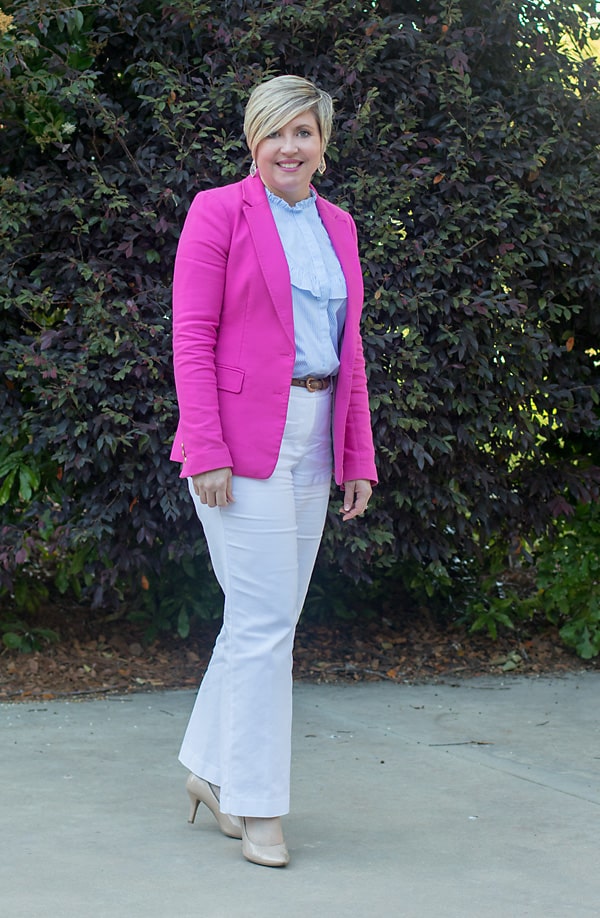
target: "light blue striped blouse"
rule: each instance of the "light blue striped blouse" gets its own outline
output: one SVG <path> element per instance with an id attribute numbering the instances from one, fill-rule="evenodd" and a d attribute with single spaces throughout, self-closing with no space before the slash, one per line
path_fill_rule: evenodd
<path id="1" fill-rule="evenodd" d="M 291 280 L 296 352 L 293 376 L 301 378 L 311 375 L 322 377 L 337 374 L 339 367 L 339 351 L 346 313 L 347 291 L 345 279 L 338 259 L 318 213 L 315 194 L 311 191 L 311 197 L 291 206 L 278 196 L 265 189 L 288 263 Z"/>

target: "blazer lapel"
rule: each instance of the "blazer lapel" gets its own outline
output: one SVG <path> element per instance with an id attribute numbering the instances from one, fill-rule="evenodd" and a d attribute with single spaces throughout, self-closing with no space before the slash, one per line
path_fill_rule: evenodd
<path id="1" fill-rule="evenodd" d="M 342 385 L 349 385 L 360 335 L 359 330 L 363 301 L 363 277 L 355 238 L 349 216 L 317 196 L 317 205 L 321 219 L 327 231 L 342 268 L 346 280 L 347 290 L 347 313 L 340 353 L 340 370 L 337 389 Z"/>
<path id="2" fill-rule="evenodd" d="M 284 329 L 292 344 L 294 344 L 293 310 L 290 278 L 288 265 L 273 216 L 260 177 L 257 175 L 243 180 L 243 207 L 255 249 L 256 255 L 276 311 Z"/>
<path id="3" fill-rule="evenodd" d="M 361 312 L 363 300 L 363 282 L 361 265 L 358 257 L 355 239 L 351 229 L 350 221 L 343 212 L 331 205 L 317 195 L 317 207 L 323 224 L 326 229 L 343 271 L 347 283 L 348 311 L 352 316 L 356 311 Z"/>

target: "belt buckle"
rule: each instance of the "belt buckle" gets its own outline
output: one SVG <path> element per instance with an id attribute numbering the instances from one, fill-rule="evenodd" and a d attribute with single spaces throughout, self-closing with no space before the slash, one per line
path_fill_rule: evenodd
<path id="1" fill-rule="evenodd" d="M 310 376 L 306 378 L 305 384 L 307 391 L 312 392 L 320 391 L 322 387 L 322 380 Z"/>

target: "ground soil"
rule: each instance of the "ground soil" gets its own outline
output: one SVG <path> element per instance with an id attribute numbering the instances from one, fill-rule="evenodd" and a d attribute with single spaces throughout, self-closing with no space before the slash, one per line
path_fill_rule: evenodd
<path id="1" fill-rule="evenodd" d="M 530 676 L 555 675 L 600 669 L 598 660 L 583 661 L 563 645 L 556 630 L 544 622 L 529 624 L 518 632 L 506 631 L 494 641 L 484 634 L 470 634 L 464 626 L 439 622 L 413 613 L 410 617 L 374 618 L 324 625 L 302 620 L 297 633 L 294 674 L 297 681 L 331 683 L 386 680 L 398 683 L 441 681 L 485 675 L 507 678 L 522 674 Z M 74 608 L 46 614 L 44 623 L 58 631 L 60 639 L 28 654 L 5 650 L 0 653 L 0 701 L 30 701 L 34 699 L 81 698 L 155 690 L 196 688 L 208 663 L 218 624 L 209 622 L 197 627 L 185 641 L 168 633 L 148 643 L 141 629 L 132 623 Z"/>

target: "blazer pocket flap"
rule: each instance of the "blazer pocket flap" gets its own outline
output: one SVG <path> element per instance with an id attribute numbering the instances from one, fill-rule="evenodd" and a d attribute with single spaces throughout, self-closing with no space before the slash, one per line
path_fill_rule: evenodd
<path id="1" fill-rule="evenodd" d="M 243 370 L 236 368 L 220 365 L 216 365 L 217 381 L 217 388 L 236 393 L 241 391 L 245 374 Z"/>

